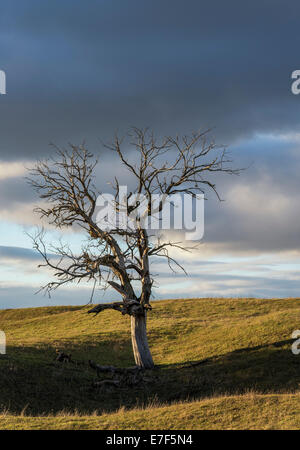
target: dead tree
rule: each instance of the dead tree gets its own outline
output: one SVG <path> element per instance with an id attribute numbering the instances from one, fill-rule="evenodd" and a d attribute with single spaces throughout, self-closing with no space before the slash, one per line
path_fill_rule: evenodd
<path id="1" fill-rule="evenodd" d="M 74 282 L 92 281 L 100 286 L 114 288 L 122 297 L 122 301 L 94 306 L 89 312 L 97 314 L 106 309 L 111 309 L 131 317 L 131 330 L 133 351 L 137 366 L 145 368 L 153 368 L 153 362 L 147 341 L 146 320 L 147 312 L 151 310 L 150 299 L 154 280 L 150 270 L 151 258 L 165 257 L 169 265 L 176 264 L 183 269 L 172 257 L 169 251 L 172 247 L 187 250 L 181 243 L 161 239 L 158 233 L 151 234 L 145 227 L 143 220 L 154 213 L 150 198 L 155 194 L 160 194 L 162 199 L 157 208 L 161 212 L 164 198 L 174 194 L 184 194 L 193 195 L 204 192 L 206 188 L 211 189 L 218 195 L 215 185 L 209 176 L 221 172 L 237 175 L 238 171 L 232 168 L 225 149 L 216 145 L 209 139 L 209 131 L 194 133 L 190 136 L 176 137 L 167 137 L 159 140 L 148 130 L 142 130 L 134 128 L 128 135 L 135 152 L 133 163 L 123 150 L 124 141 L 116 136 L 112 144 L 105 146 L 117 154 L 124 167 L 136 182 L 136 194 L 144 196 L 148 203 L 143 217 L 137 215 L 134 227 L 112 227 L 109 231 L 100 226 L 95 217 L 98 197 L 99 193 L 94 185 L 93 175 L 97 160 L 84 146 L 71 145 L 69 150 L 56 149 L 56 156 L 49 160 L 37 162 L 28 180 L 46 204 L 35 210 L 51 224 L 59 228 L 78 226 L 85 231 L 88 237 L 87 243 L 80 254 L 73 252 L 68 245 L 46 246 L 43 231 L 34 236 L 34 246 L 43 257 L 44 263 L 40 264 L 53 270 L 55 279 L 43 288 L 49 293 L 61 286 Z M 130 201 L 134 197 L 130 191 L 125 200 L 128 215 L 134 213 L 140 204 L 138 199 Z M 119 180 L 115 179 L 114 186 L 114 208 L 119 212 L 121 207 Z M 135 286 L 138 282 L 140 288 L 138 295 Z"/>

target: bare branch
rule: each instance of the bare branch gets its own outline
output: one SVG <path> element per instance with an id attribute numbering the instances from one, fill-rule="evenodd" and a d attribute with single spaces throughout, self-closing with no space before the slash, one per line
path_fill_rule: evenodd
<path id="1" fill-rule="evenodd" d="M 43 260 L 41 267 L 48 267 L 53 271 L 55 279 L 43 288 L 48 294 L 59 287 L 74 282 L 79 283 L 93 280 L 94 285 L 105 289 L 109 286 L 116 290 L 123 298 L 122 302 L 100 305 L 89 311 L 97 314 L 106 309 L 114 309 L 124 314 L 135 315 L 144 314 L 145 310 L 150 308 L 150 299 L 154 280 L 150 272 L 150 258 L 164 257 L 172 271 L 176 266 L 185 272 L 184 267 L 169 254 L 172 248 L 184 251 L 192 251 L 192 247 L 188 248 L 179 242 L 168 241 L 164 242 L 156 234 L 150 235 L 143 224 L 143 220 L 162 210 L 165 199 L 172 194 L 187 194 L 192 196 L 210 189 L 220 198 L 213 177 L 217 173 L 238 175 L 241 171 L 233 168 L 226 148 L 218 146 L 209 137 L 209 130 L 195 132 L 188 136 L 168 136 L 158 140 L 150 130 L 133 128 L 127 136 L 135 154 L 125 154 L 125 142 L 116 135 L 112 144 L 105 146 L 115 152 L 120 161 L 136 182 L 136 193 L 146 197 L 147 203 L 144 214 L 137 218 L 135 227 L 124 229 L 117 226 L 109 232 L 101 228 L 94 218 L 97 198 L 99 192 L 94 185 L 94 171 L 98 161 L 83 145 L 79 146 L 70 145 L 68 149 L 55 148 L 57 154 L 51 159 L 38 162 L 30 172 L 29 182 L 45 202 L 45 206 L 36 209 L 40 216 L 58 228 L 78 226 L 90 237 L 86 246 L 77 254 L 64 244 L 46 248 L 43 231 L 33 237 L 34 248 L 38 251 Z M 139 200 L 130 192 L 125 200 L 129 216 L 137 212 L 140 205 Z M 119 181 L 116 177 L 113 186 L 115 194 L 115 207 L 118 212 L 121 206 Z M 156 211 L 152 209 L 151 199 L 154 194 L 162 195 Z M 133 282 L 138 282 L 142 288 L 139 297 L 135 292 Z"/>

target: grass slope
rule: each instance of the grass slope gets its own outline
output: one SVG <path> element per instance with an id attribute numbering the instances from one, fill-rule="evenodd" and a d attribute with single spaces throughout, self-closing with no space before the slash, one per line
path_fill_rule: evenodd
<path id="1" fill-rule="evenodd" d="M 122 408 L 116 412 L 108 414 L 83 416 L 61 413 L 55 416 L 41 417 L 14 416 L 7 414 L 0 415 L 1 425 L 2 430 L 42 429 L 81 430 L 138 430 L 149 429 L 156 430 L 169 429 L 179 430 L 248 429 L 300 429 L 300 394 L 272 394 L 260 395 L 252 393 L 239 396 L 228 396 L 201 400 L 192 402 L 178 403 L 166 406 L 149 406 L 144 409 L 136 409 L 126 410 Z"/>
<path id="2" fill-rule="evenodd" d="M 0 328 L 7 334 L 7 356 L 0 356 L 0 411 L 9 411 L 0 415 L 0 428 L 97 428 L 116 429 L 143 428 L 220 429 L 243 428 L 299 428 L 300 406 L 300 358 L 291 353 L 291 333 L 300 327 L 300 301 L 296 299 L 265 300 L 251 299 L 188 299 L 156 302 L 149 318 L 149 341 L 157 368 L 149 374 L 153 382 L 131 389 L 96 390 L 92 385 L 96 374 L 85 364 L 89 358 L 103 364 L 126 366 L 134 364 L 130 341 L 130 320 L 116 312 L 105 311 L 95 318 L 87 315 L 87 307 L 51 307 L 0 311 Z M 54 363 L 56 347 L 72 354 L 73 359 L 86 362 L 82 365 Z M 188 361 L 203 362 L 195 367 L 184 367 Z"/>

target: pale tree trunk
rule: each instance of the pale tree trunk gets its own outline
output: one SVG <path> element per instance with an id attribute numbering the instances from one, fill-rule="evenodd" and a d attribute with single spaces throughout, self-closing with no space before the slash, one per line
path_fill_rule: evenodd
<path id="1" fill-rule="evenodd" d="M 154 365 L 148 343 L 146 325 L 146 311 L 144 315 L 131 316 L 131 334 L 133 351 L 136 365 L 143 368 L 148 369 L 153 369 Z"/>

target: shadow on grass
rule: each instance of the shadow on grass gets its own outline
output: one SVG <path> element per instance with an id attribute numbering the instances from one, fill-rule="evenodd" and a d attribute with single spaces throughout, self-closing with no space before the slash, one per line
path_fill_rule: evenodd
<path id="1" fill-rule="evenodd" d="M 59 363 L 54 361 L 55 353 L 53 347 L 8 347 L 6 356 L 0 356 L 0 410 L 7 409 L 12 413 L 19 413 L 26 408 L 26 415 L 54 414 L 62 410 L 82 414 L 89 414 L 93 412 L 113 411 L 122 406 L 129 408 L 146 405 L 153 402 L 162 403 L 201 398 L 213 395 L 240 394 L 253 390 L 258 393 L 283 392 L 294 392 L 300 388 L 300 356 L 293 355 L 291 351 L 291 339 L 266 345 L 239 349 L 226 354 L 212 357 L 205 360 L 179 364 L 161 365 L 146 375 L 151 380 L 134 388 L 119 388 L 101 389 L 93 387 L 93 382 L 96 378 L 95 372 L 88 367 L 87 360 L 92 358 L 102 364 L 115 363 L 119 355 L 123 355 L 118 365 L 133 365 L 130 343 L 117 344 L 123 348 L 121 353 L 107 341 L 102 344 L 105 357 L 99 359 L 99 347 L 85 343 L 83 347 L 74 348 L 74 360 L 78 359 L 83 364 Z"/>

